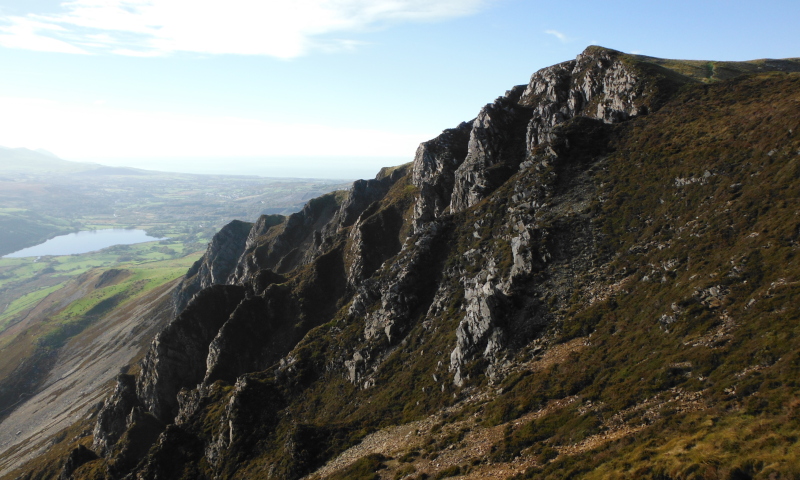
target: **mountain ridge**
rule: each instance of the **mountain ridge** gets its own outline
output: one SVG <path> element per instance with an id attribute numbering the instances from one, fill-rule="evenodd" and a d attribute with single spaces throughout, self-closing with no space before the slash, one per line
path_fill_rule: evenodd
<path id="1" fill-rule="evenodd" d="M 57 174 L 81 172 L 93 168 L 99 167 L 99 165 L 93 163 L 75 162 L 64 160 L 49 152 L 24 148 L 9 148 L 0 146 L 0 166 L 3 174 L 12 173 L 21 174 L 28 173 L 32 170 L 38 173 L 48 173 Z"/>
<path id="2" fill-rule="evenodd" d="M 797 472 L 797 384 L 791 381 L 800 364 L 795 334 L 797 279 L 797 198 L 785 194 L 798 188 L 800 77 L 795 73 L 769 72 L 706 83 L 657 64 L 601 47 L 588 47 L 578 58 L 535 72 L 528 85 L 516 87 L 482 109 L 476 118 L 420 145 L 413 162 L 356 183 L 350 191 L 318 197 L 290 217 L 264 216 L 255 225 L 229 224 L 214 240 L 174 294 L 177 316 L 155 339 L 133 378 L 124 376 L 99 413 L 93 434 L 79 438 L 69 461 L 46 459 L 27 470 L 30 479 L 58 469 L 62 478 L 505 478 L 556 478 L 613 475 L 623 478 L 785 478 Z M 748 430 L 749 437 L 731 440 L 731 429 Z M 671 455 L 670 443 L 689 453 Z"/>

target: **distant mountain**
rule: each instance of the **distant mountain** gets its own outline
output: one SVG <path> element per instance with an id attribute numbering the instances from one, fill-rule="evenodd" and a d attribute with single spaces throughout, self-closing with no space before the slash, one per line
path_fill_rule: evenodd
<path id="1" fill-rule="evenodd" d="M 35 175 L 58 175 L 75 173 L 98 168 L 98 164 L 74 162 L 61 159 L 49 152 L 41 150 L 32 150 L 25 148 L 14 148 L 0 147 L 0 176 L 20 174 Z"/>
<path id="2" fill-rule="evenodd" d="M 701 62 L 655 59 L 592 46 L 572 60 L 545 68 L 481 109 L 476 118 L 421 144 L 412 163 L 382 170 L 373 180 L 355 182 L 349 191 L 321 195 L 292 216 L 264 215 L 253 224 L 236 221 L 222 228 L 173 293 L 175 313 L 136 364 L 122 370 L 101 408 L 69 411 L 76 423 L 59 434 L 23 442 L 24 433 L 6 436 L 18 445 L 0 457 L 0 467 L 16 464 L 22 453 L 39 456 L 6 478 L 143 479 L 512 479 L 787 479 L 800 477 L 800 75 L 797 61 Z"/>
<path id="3" fill-rule="evenodd" d="M 42 148 L 37 148 L 39 149 L 35 149 L 36 152 L 53 157 L 54 158 L 61 158 L 59 157 L 53 153 L 47 150 Z"/>

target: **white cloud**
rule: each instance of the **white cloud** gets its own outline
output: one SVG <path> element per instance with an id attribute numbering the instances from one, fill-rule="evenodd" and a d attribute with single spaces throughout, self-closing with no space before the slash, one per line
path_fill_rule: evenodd
<path id="1" fill-rule="evenodd" d="M 0 145 L 11 147 L 45 148 L 65 158 L 104 159 L 117 157 L 240 156 L 372 156 L 379 157 L 394 156 L 412 159 L 417 145 L 431 136 L 425 133 L 413 134 L 308 124 L 290 124 L 251 119 L 229 117 L 193 116 L 161 112 L 134 111 L 111 108 L 97 102 L 85 105 L 65 103 L 39 99 L 0 98 Z"/>
<path id="2" fill-rule="evenodd" d="M 293 58 L 304 54 L 320 45 L 327 50 L 338 44 L 343 48 L 352 48 L 354 41 L 347 39 L 325 39 L 326 35 L 347 33 L 386 25 L 387 23 L 433 21 L 473 14 L 493 0 L 137 0 L 72 0 L 61 4 L 61 11 L 55 13 L 0 18 L 7 26 L 0 26 L 2 45 L 13 48 L 24 48 L 72 53 L 91 52 L 106 52 L 127 55 L 163 55 L 175 52 L 194 52 L 210 54 L 266 55 L 281 58 Z"/>
<path id="3" fill-rule="evenodd" d="M 66 31 L 57 25 L 17 17 L 10 20 L 10 25 L 0 26 L 0 46 L 9 48 L 79 54 L 86 54 L 86 51 L 74 45 L 50 36 L 41 33 L 48 33 L 52 35 L 63 35 Z"/>
<path id="4" fill-rule="evenodd" d="M 564 43 L 569 42 L 570 40 L 571 39 L 561 32 L 554 30 L 550 29 L 552 30 L 546 30 L 544 33 L 555 36 L 558 40 Z"/>

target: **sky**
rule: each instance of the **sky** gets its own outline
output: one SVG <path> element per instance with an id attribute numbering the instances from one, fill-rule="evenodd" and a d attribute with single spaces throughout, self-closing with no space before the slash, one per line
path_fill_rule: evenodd
<path id="1" fill-rule="evenodd" d="M 727 1 L 705 0 L 637 1 L 439 0 L 0 0 L 0 146 L 49 150 L 63 159 L 173 171 L 337 178 L 372 178 L 380 167 L 412 161 L 417 144 L 476 116 L 482 107 L 541 68 L 571 59 L 592 43 L 630 53 L 671 58 L 727 60 L 800 57 L 800 3 L 796 0 Z"/>

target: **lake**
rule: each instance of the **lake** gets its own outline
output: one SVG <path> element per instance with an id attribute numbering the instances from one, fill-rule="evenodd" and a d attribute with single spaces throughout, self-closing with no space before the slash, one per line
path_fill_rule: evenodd
<path id="1" fill-rule="evenodd" d="M 144 230 L 126 229 L 100 229 L 102 230 L 84 231 L 55 237 L 41 244 L 6 255 L 1 258 L 13 258 L 45 256 L 50 255 L 55 256 L 87 253 L 116 245 L 127 245 L 160 240 L 160 238 L 148 236 Z"/>

